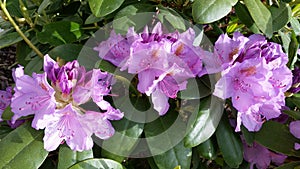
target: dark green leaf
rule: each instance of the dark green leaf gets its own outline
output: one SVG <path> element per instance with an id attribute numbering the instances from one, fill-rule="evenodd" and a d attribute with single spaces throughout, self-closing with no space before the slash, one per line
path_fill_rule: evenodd
<path id="1" fill-rule="evenodd" d="M 285 110 L 284 109 L 284 113 L 288 115 L 296 120 L 300 120 L 300 112 L 299 111 Z"/>
<path id="2" fill-rule="evenodd" d="M 271 121 L 267 121 L 269 122 L 265 122 L 260 131 L 255 134 L 255 141 L 264 146 L 276 152 L 277 152 L 292 156 L 296 156 L 300 157 L 300 151 L 295 151 L 294 148 L 294 143 L 299 141 L 289 132 L 289 128 L 285 125 L 277 122 Z"/>
<path id="3" fill-rule="evenodd" d="M 78 44 L 65 44 L 56 47 L 49 51 L 48 53 L 52 58 L 56 58 L 58 57 L 65 60 L 66 61 L 72 61 L 77 59 L 80 52 L 83 46 Z"/>
<path id="4" fill-rule="evenodd" d="M 26 66 L 24 70 L 25 73 L 29 75 L 30 75 L 34 72 L 38 73 L 42 71 L 41 70 L 43 66 L 43 59 L 41 57 L 37 56 L 33 58 Z"/>
<path id="5" fill-rule="evenodd" d="M 200 102 L 200 110 L 195 110 L 195 113 L 197 113 L 197 117 L 195 122 L 192 126 L 190 131 L 187 134 L 185 138 L 184 142 L 187 147 L 194 147 L 202 143 L 212 136 L 211 135 L 215 132 L 215 131 L 218 125 L 222 115 L 223 111 L 223 105 L 222 101 L 217 98 L 213 96 Z"/>
<path id="6" fill-rule="evenodd" d="M 271 13 L 261 1 L 262 0 L 244 0 L 244 2 L 251 16 L 258 27 L 268 38 L 272 37 L 273 30 L 272 27 L 272 18 Z"/>
<path id="7" fill-rule="evenodd" d="M 40 5 L 38 9 L 38 14 L 40 14 L 51 4 L 51 0 L 43 0 L 43 1 Z"/>
<path id="8" fill-rule="evenodd" d="M 8 126 L 0 126 L 0 141 L 5 137 L 12 131 L 14 130 Z"/>
<path id="9" fill-rule="evenodd" d="M 215 159 L 217 155 L 217 146 L 215 140 L 215 138 L 212 138 L 211 136 L 211 138 L 202 143 L 198 146 L 196 147 L 197 151 L 200 156 L 205 158 L 211 160 Z"/>
<path id="10" fill-rule="evenodd" d="M 6 2 L 6 7 L 10 14 L 10 15 L 15 16 L 21 18 L 22 16 L 22 12 L 20 8 L 19 0 L 9 0 L 7 1 Z"/>
<path id="11" fill-rule="evenodd" d="M 81 31 L 80 26 L 78 23 L 66 21 L 57 21 L 59 22 L 54 22 L 46 25 L 44 26 L 42 32 L 37 33 L 37 37 L 39 41 L 40 42 L 46 44 L 44 43 L 48 43 L 51 45 L 56 46 L 60 45 L 74 42 L 81 37 Z"/>
<path id="12" fill-rule="evenodd" d="M 97 62 L 95 66 L 95 67 L 99 68 L 103 71 L 105 71 L 110 73 L 114 73 L 116 71 L 117 67 L 108 61 L 104 60 L 101 60 Z"/>
<path id="13" fill-rule="evenodd" d="M 105 16 L 111 13 L 116 10 L 121 6 L 124 1 L 125 0 L 89 0 L 89 5 L 93 14 L 97 17 L 100 17 Z"/>
<path id="14" fill-rule="evenodd" d="M 90 24 L 98 22 L 102 20 L 104 18 L 98 17 L 94 16 L 96 15 L 91 14 L 85 21 L 85 24 Z"/>
<path id="15" fill-rule="evenodd" d="M 280 29 L 286 25 L 289 21 L 292 14 L 290 6 L 286 3 L 280 2 L 279 7 L 271 6 L 270 10 L 272 17 L 273 32 L 274 31 L 276 31 Z"/>
<path id="16" fill-rule="evenodd" d="M 9 106 L 3 111 L 1 119 L 2 118 L 4 120 L 11 120 L 11 117 L 15 114 L 11 111 L 11 107 Z"/>
<path id="17" fill-rule="evenodd" d="M 192 9 L 192 14 L 195 22 L 200 23 L 210 23 L 218 20 L 222 18 L 228 14 L 231 10 L 233 5 L 234 6 L 237 2 L 237 0 L 213 0 L 209 1 L 205 0 L 196 0 L 193 2 Z"/>
<path id="18" fill-rule="evenodd" d="M 155 156 L 153 157 L 156 164 L 159 169 L 176 168 L 174 167 L 180 166 L 181 169 L 190 169 L 191 158 L 192 154 L 192 149 L 190 148 L 186 148 L 184 145 L 183 141 L 181 141 L 181 142 L 166 152 Z M 158 141 L 157 144 L 160 144 Z"/>
<path id="19" fill-rule="evenodd" d="M 59 149 L 58 160 L 58 169 L 64 169 L 68 168 L 74 164 L 81 161 L 91 158 L 93 158 L 93 154 L 92 150 L 88 150 L 81 152 L 72 151 L 68 146 L 64 145 L 62 147 L 61 145 Z"/>
<path id="20" fill-rule="evenodd" d="M 294 69 L 294 65 L 296 62 L 298 58 L 297 54 L 298 55 L 299 42 L 298 42 L 296 34 L 293 32 L 292 31 L 291 38 L 291 43 L 290 41 L 288 53 L 289 60 L 287 64 L 287 65 L 290 69 Z"/>
<path id="21" fill-rule="evenodd" d="M 278 33 L 280 36 L 282 41 L 282 45 L 286 54 L 287 53 L 289 52 L 288 47 L 289 49 L 289 45 L 291 41 L 291 37 L 290 39 L 291 33 L 289 32 L 284 32 L 280 30 L 279 29 Z"/>
<path id="22" fill-rule="evenodd" d="M 25 41 L 22 41 L 17 44 L 16 53 L 16 58 L 19 64 L 23 65 L 24 67 L 28 62 L 28 60 L 26 60 L 27 56 L 32 52 L 32 49 L 27 45 Z"/>
<path id="23" fill-rule="evenodd" d="M 226 164 L 232 168 L 238 168 L 239 166 L 243 161 L 243 153 L 242 144 L 241 140 L 230 125 L 230 124 L 227 118 L 223 114 L 223 118 L 222 118 L 216 131 L 216 135 L 218 144 L 221 152 L 226 163 Z"/>
<path id="24" fill-rule="evenodd" d="M 294 162 L 287 163 L 275 168 L 276 169 L 295 169 L 295 167 L 300 166 L 300 162 L 298 161 Z"/>
<path id="25" fill-rule="evenodd" d="M 4 168 L 25 169 L 29 169 L 38 168 L 43 162 L 49 153 L 44 149 L 42 138 L 43 138 L 43 131 L 37 131 L 30 126 L 30 123 L 25 123 L 10 133 L 0 141 L 0 152 L 6 152 L 1 154 L 0 159 L 0 168 Z"/>
<path id="26" fill-rule="evenodd" d="M 23 40 L 23 39 L 17 32 L 13 32 L 11 33 L 7 33 L 1 36 L 0 37 L 0 49 L 11 45 L 19 42 Z M 24 35 L 28 35 L 27 33 Z"/>
<path id="27" fill-rule="evenodd" d="M 178 98 L 185 99 L 198 99 L 206 97 L 212 93 L 211 84 L 210 85 L 210 80 L 209 76 L 203 76 L 200 78 L 192 79 L 188 80 L 187 88 L 184 90 L 179 92 L 178 97 Z"/>
<path id="28" fill-rule="evenodd" d="M 245 140 L 248 145 L 252 145 L 254 141 L 255 137 L 255 133 L 254 132 L 250 132 L 243 126 L 241 126 L 241 130 L 243 134 Z"/>
<path id="29" fill-rule="evenodd" d="M 125 169 L 121 164 L 115 161 L 108 159 L 99 159 L 93 158 L 95 159 L 90 159 L 82 161 L 77 163 L 68 169 Z"/>

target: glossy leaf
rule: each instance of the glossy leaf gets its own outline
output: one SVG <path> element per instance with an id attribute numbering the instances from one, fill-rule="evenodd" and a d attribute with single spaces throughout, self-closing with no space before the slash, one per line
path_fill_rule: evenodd
<path id="1" fill-rule="evenodd" d="M 207 159 L 212 160 L 216 158 L 217 154 L 217 147 L 216 143 L 215 138 L 211 138 L 213 137 L 210 138 L 196 147 L 197 151 L 201 158 L 202 157 L 203 157 Z"/>
<path id="2" fill-rule="evenodd" d="M 57 21 L 59 22 L 54 22 L 46 25 L 44 26 L 42 32 L 37 33 L 37 37 L 39 41 L 40 42 L 44 44 L 49 43 L 50 45 L 57 46 L 64 44 L 70 43 L 74 42 L 82 36 L 81 31 L 80 25 L 78 23 L 66 21 Z"/>
<path id="3" fill-rule="evenodd" d="M 64 145 L 63 145 L 59 147 L 58 161 L 58 165 L 57 169 L 64 169 L 68 168 L 74 164 L 81 161 L 91 158 L 93 158 L 93 151 L 91 150 L 81 151 L 83 152 L 72 151 L 68 146 Z"/>
<path id="4" fill-rule="evenodd" d="M 192 154 L 192 150 L 191 148 L 187 148 L 185 147 L 183 142 L 181 142 L 166 152 L 162 154 L 154 156 L 153 158 L 156 164 L 159 169 L 174 168 L 180 166 L 181 169 L 190 169 L 191 158 Z M 157 144 L 160 144 L 158 141 Z"/>
<path id="5" fill-rule="evenodd" d="M 124 1 L 125 0 L 89 0 L 89 5 L 93 14 L 97 17 L 100 17 L 105 16 L 115 11 L 116 10 L 121 6 Z"/>
<path id="6" fill-rule="evenodd" d="M 38 73 L 41 72 L 43 65 L 43 59 L 41 57 L 37 56 L 33 58 L 32 58 L 26 66 L 24 70 L 25 73 L 30 75 L 34 72 Z"/>
<path id="7" fill-rule="evenodd" d="M 172 25 L 172 26 L 175 30 L 179 30 L 184 31 L 186 30 L 185 21 L 176 11 L 171 8 L 161 7 L 160 6 L 159 11 L 160 11 L 157 17 L 161 22 L 164 25 Z M 174 31 L 173 29 L 172 31 Z"/>
<path id="8" fill-rule="evenodd" d="M 203 76 L 200 78 L 192 79 L 188 80 L 188 82 L 187 86 L 185 90 L 179 92 L 178 97 L 178 98 L 185 99 L 198 99 L 206 97 L 212 93 L 211 84 L 210 80 L 211 80 L 209 76 Z"/>
<path id="9" fill-rule="evenodd" d="M 93 158 L 95 159 L 90 159 L 79 162 L 70 167 L 69 169 L 109 169 L 125 169 L 121 164 L 115 161 L 108 159 L 101 159 Z"/>
<path id="10" fill-rule="evenodd" d="M 13 132 L 13 129 L 8 126 L 0 126 L 0 142 L 1 140 L 2 139 L 8 135 L 12 130 Z"/>
<path id="11" fill-rule="evenodd" d="M 290 6 L 286 3 L 281 2 L 279 5 L 279 7 L 272 6 L 271 5 L 270 10 L 272 17 L 273 32 L 274 31 L 276 31 L 280 29 L 286 25 L 289 21 L 292 14 Z"/>
<path id="12" fill-rule="evenodd" d="M 231 126 L 227 118 L 223 115 L 223 118 L 222 118 L 216 131 L 216 135 L 218 144 L 223 157 L 226 164 L 232 168 L 238 168 L 239 166 L 243 161 L 243 151 L 242 144 L 241 140 L 237 134 Z"/>
<path id="13" fill-rule="evenodd" d="M 300 24 L 298 19 L 294 17 L 291 17 L 290 20 L 290 22 L 294 32 L 295 32 L 295 34 L 299 36 L 300 34 Z"/>
<path id="14" fill-rule="evenodd" d="M 300 151 L 295 151 L 294 148 L 294 143 L 299 141 L 289 132 L 289 128 L 285 125 L 277 122 L 271 121 L 267 121 L 269 122 L 265 122 L 263 126 L 260 130 L 260 131 L 255 134 L 255 141 L 264 146 L 276 152 L 292 156 L 296 156 L 300 157 Z"/>
<path id="15" fill-rule="evenodd" d="M 296 120 L 300 120 L 300 112 L 299 111 L 285 110 L 284 109 L 284 113 L 288 115 Z"/>
<path id="16" fill-rule="evenodd" d="M 82 45 L 74 44 L 66 44 L 55 47 L 47 53 L 53 58 L 55 58 L 59 57 L 60 59 L 64 59 L 66 61 L 71 61 L 76 60 L 82 48 Z"/>
<path id="17" fill-rule="evenodd" d="M 20 36 L 17 32 L 13 32 L 11 33 L 7 33 L 1 36 L 0 37 L 0 49 L 6 47 L 17 43 L 23 40 L 22 36 L 21 38 Z M 24 35 L 28 35 L 27 33 Z"/>
<path id="18" fill-rule="evenodd" d="M 11 107 L 10 106 L 6 107 L 7 108 L 3 111 L 2 115 L 1 119 L 2 117 L 2 120 L 11 120 L 11 119 L 14 114 L 11 110 Z"/>
<path id="19" fill-rule="evenodd" d="M 223 105 L 222 101 L 217 98 L 213 96 L 208 99 L 206 99 L 200 102 L 200 111 L 196 110 L 197 116 L 194 124 L 192 124 L 191 130 L 188 132 L 185 138 L 184 142 L 187 147 L 194 147 L 202 143 L 212 136 L 211 135 L 215 132 L 215 131 L 218 125 L 222 115 L 223 111 Z"/>
<path id="20" fill-rule="evenodd" d="M 245 5 L 239 2 L 235 5 L 235 10 L 238 17 L 242 22 L 243 23 L 251 30 L 255 33 L 260 33 L 260 31 L 256 24 L 252 18 L 248 10 Z"/>
<path id="21" fill-rule="evenodd" d="M 237 0 L 213 0 L 209 1 L 205 0 L 195 0 L 193 3 L 192 10 L 192 14 L 195 22 L 200 23 L 210 23 L 218 20 L 224 17 L 225 16 L 231 11 L 233 5 L 234 6 L 237 2 Z"/>
<path id="22" fill-rule="evenodd" d="M 44 149 L 43 140 L 42 142 L 43 135 L 43 131 L 37 131 L 31 127 L 30 123 L 25 123 L 10 133 L 0 141 L 0 152 L 5 152 L 0 157 L 0 168 L 28 169 L 38 168 L 43 162 L 49 153 Z"/>
<path id="23" fill-rule="evenodd" d="M 299 42 L 298 42 L 296 34 L 293 32 L 292 31 L 291 37 L 291 41 L 289 45 L 288 55 L 289 59 L 288 64 L 287 62 L 287 66 L 291 69 L 294 69 L 294 65 L 297 61 L 298 57 L 298 54 Z"/>
<path id="24" fill-rule="evenodd" d="M 272 25 L 272 17 L 271 13 L 263 3 L 259 0 L 244 0 L 244 2 L 251 16 L 258 27 L 268 38 L 272 37 L 273 30 Z"/>

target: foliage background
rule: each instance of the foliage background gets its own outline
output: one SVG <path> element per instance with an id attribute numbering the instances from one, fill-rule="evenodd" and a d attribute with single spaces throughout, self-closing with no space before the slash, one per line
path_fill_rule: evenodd
<path id="1" fill-rule="evenodd" d="M 284 50 L 289 56 L 288 68 L 292 69 L 300 65 L 297 53 L 300 41 L 300 0 L 269 0 L 265 1 L 255 0 L 162 0 L 45 0 L 9 0 L 5 1 L 0 0 L 1 9 L 0 28 L 4 29 L 0 34 L 0 48 L 16 45 L 17 64 L 23 65 L 27 74 L 34 72 L 41 72 L 43 63 L 42 56 L 48 53 L 53 58 L 59 58 L 65 61 L 70 61 L 81 57 L 83 46 L 88 39 L 94 36 L 96 32 L 108 23 L 113 22 L 115 29 L 126 32 L 129 26 L 133 26 L 131 20 L 141 12 L 153 12 L 158 13 L 160 21 L 182 31 L 186 29 L 183 22 L 186 20 L 201 29 L 211 42 L 215 42 L 220 34 L 225 33 L 230 35 L 237 30 L 247 36 L 256 33 L 263 34 L 271 41 L 282 44 Z M 210 101 L 212 89 L 206 85 L 210 83 L 208 77 L 197 78 L 200 94 L 195 96 L 190 93 L 187 98 L 192 106 L 194 99 L 202 99 L 200 108 L 191 112 L 197 114 L 196 121 L 191 125 L 192 129 L 182 141 L 170 150 L 162 154 L 141 159 L 121 157 L 106 151 L 95 145 L 91 151 L 74 152 L 64 145 L 60 146 L 59 150 L 52 152 L 48 152 L 43 149 L 43 131 L 37 131 L 31 128 L 29 122 L 13 130 L 7 126 L 6 122 L 2 122 L 0 128 L 0 153 L 0 168 L 40 168 L 44 169 L 56 168 L 60 169 L 69 168 L 75 169 L 80 168 L 159 168 L 163 169 L 176 168 L 191 168 L 195 169 L 210 168 L 249 168 L 250 164 L 243 159 L 243 151 L 240 133 L 235 133 L 229 123 L 228 114 L 223 112 L 223 108 L 212 110 L 208 105 Z M 300 120 L 300 95 L 296 94 L 286 99 L 287 106 L 292 110 L 283 112 L 290 116 L 287 123 L 283 124 L 272 121 L 266 122 L 261 130 L 256 133 L 250 133 L 243 127 L 242 132 L 248 144 L 255 141 L 271 150 L 288 155 L 287 161 L 277 169 L 286 169 L 300 167 L 300 152 L 293 149 L 295 142 L 300 141 L 289 133 L 288 125 L 290 121 Z M 125 135 L 136 138 L 154 135 L 167 129 L 172 123 L 172 119 L 182 115 L 174 109 L 174 111 L 149 124 L 141 124 L 123 120 L 113 123 L 114 127 Z M 133 94 L 130 99 L 137 106 L 148 101 L 147 98 L 137 96 Z M 114 73 L 114 67 L 105 61 L 96 65 L 103 70 Z M 121 145 L 119 151 L 132 151 L 138 147 L 138 143 Z M 7 108 L 1 118 L 8 121 L 13 113 Z M 210 122 L 217 124 L 212 127 L 207 127 Z M 154 131 L 153 127 L 162 131 Z M 276 168 L 272 164 L 269 168 Z M 139 107 L 140 110 L 146 107 Z M 203 137 L 207 135 L 212 137 Z"/>

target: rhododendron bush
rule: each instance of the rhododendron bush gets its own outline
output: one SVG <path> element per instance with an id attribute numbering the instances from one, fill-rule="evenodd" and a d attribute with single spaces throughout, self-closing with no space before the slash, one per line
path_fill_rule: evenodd
<path id="1" fill-rule="evenodd" d="M 287 169 L 300 167 L 300 45 L 300 0 L 272 0 L 268 1 L 252 0 L 215 0 L 211 1 L 199 0 L 80 0 L 0 0 L 0 48 L 16 46 L 16 63 L 9 67 L 11 73 L 5 76 L 13 78 L 14 82 L 0 89 L 0 168 L 56 168 L 61 169 L 72 168 L 152 168 L 167 169 L 180 168 L 184 169 L 219 168 L 265 169 L 270 168 Z"/>

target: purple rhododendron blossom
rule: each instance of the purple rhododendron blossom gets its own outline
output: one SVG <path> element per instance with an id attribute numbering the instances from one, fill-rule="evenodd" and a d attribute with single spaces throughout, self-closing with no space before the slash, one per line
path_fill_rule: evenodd
<path id="1" fill-rule="evenodd" d="M 300 121 L 299 120 L 291 122 L 289 126 L 290 130 L 290 131 L 296 138 L 300 139 Z M 295 143 L 294 148 L 296 149 L 294 150 L 298 150 L 300 149 L 300 145 L 299 143 Z"/>
<path id="2" fill-rule="evenodd" d="M 100 58 L 109 61 L 120 68 L 120 70 L 128 70 L 128 73 L 134 74 L 138 74 L 139 82 L 137 88 L 141 93 L 144 93 L 151 97 L 155 110 L 158 111 L 159 115 L 163 115 L 168 111 L 169 107 L 168 98 L 176 98 L 178 91 L 186 89 L 187 79 L 207 74 L 208 70 L 204 69 L 203 66 L 202 58 L 207 58 L 208 61 L 211 57 L 206 57 L 206 55 L 213 56 L 199 47 L 193 45 L 195 34 L 194 30 L 190 28 L 186 31 L 182 33 L 176 31 L 171 33 L 164 33 L 161 23 L 159 21 L 150 32 L 147 25 L 141 33 L 136 33 L 133 28 L 130 28 L 125 38 L 120 35 L 116 35 L 114 31 L 111 32 L 111 37 L 104 42 L 100 43 L 94 50 L 99 51 Z M 114 51 L 120 48 L 119 53 Z M 105 54 L 101 53 L 106 50 Z"/>
<path id="3" fill-rule="evenodd" d="M 272 162 L 276 165 L 280 165 L 284 162 L 287 157 L 286 155 L 275 153 L 260 145 L 255 142 L 250 146 L 244 141 L 243 140 L 244 159 L 251 164 L 249 169 L 253 169 L 255 164 L 257 169 L 267 169 L 271 162 Z"/>
<path id="4" fill-rule="evenodd" d="M 261 127 L 264 121 L 278 117 L 281 113 L 281 109 L 285 104 L 285 98 L 284 93 L 291 87 L 292 81 L 292 74 L 286 65 L 288 61 L 288 57 L 282 50 L 280 45 L 275 43 L 269 42 L 261 35 L 253 35 L 248 38 L 245 37 L 239 33 L 235 33 L 232 39 L 225 35 L 220 36 L 216 43 L 215 50 L 215 57 L 220 58 L 222 70 L 221 74 L 222 76 L 215 86 L 215 90 L 213 94 L 223 99 L 231 98 L 233 106 L 238 110 L 236 131 L 240 131 L 240 125 L 243 124 L 249 131 L 258 131 Z"/>
<path id="5" fill-rule="evenodd" d="M 18 67 L 14 72 L 14 78 L 16 85 L 14 89 L 15 92 L 12 98 L 11 107 L 14 114 L 12 118 L 12 124 L 19 118 L 23 116 L 31 115 L 35 115 L 32 123 L 32 127 L 36 129 L 44 129 L 46 125 L 45 123 L 41 123 L 40 120 L 47 118 L 46 116 L 50 115 L 55 111 L 56 103 L 54 95 L 55 93 L 54 89 L 48 84 L 46 77 L 46 73 L 40 74 L 33 73 L 31 77 L 27 75 L 24 75 L 23 67 Z"/>
<path id="6" fill-rule="evenodd" d="M 93 134 L 102 139 L 107 139 L 114 134 L 114 129 L 109 120 L 119 120 L 124 116 L 121 111 L 112 107 L 109 102 L 105 101 L 103 97 L 109 94 L 114 81 L 112 75 L 96 69 L 86 72 L 85 68 L 79 65 L 77 61 L 68 62 L 64 65 L 60 66 L 52 59 L 47 54 L 44 58 L 44 67 L 45 73 L 41 74 L 37 74 L 33 73 L 32 77 L 24 74 L 22 67 L 17 68 L 14 72 L 14 78 L 16 83 L 15 92 L 13 96 L 11 106 L 14 113 L 12 120 L 13 125 L 20 116 L 34 115 L 32 126 L 37 129 L 45 129 L 44 144 L 44 148 L 49 151 L 55 150 L 58 146 L 64 142 L 73 150 L 80 151 L 91 149 L 93 145 L 93 141 L 91 137 Z M 89 101 L 90 99 L 101 108 L 102 112 L 94 112 L 81 108 L 80 105 Z M 51 87 L 47 81 L 47 76 L 51 81 Z"/>
<path id="7" fill-rule="evenodd" d="M 0 90 L 0 121 L 2 121 L 2 119 L 1 119 L 3 111 L 10 105 L 12 96 L 12 89 L 11 87 L 7 87 L 6 90 Z"/>

